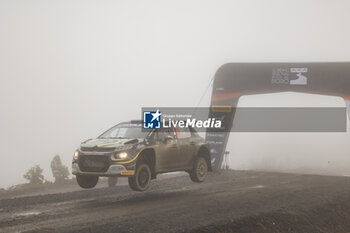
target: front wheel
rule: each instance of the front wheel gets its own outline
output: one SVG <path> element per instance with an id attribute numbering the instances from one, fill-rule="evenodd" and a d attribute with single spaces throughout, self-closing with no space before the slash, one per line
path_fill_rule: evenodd
<path id="1" fill-rule="evenodd" d="M 76 175 L 76 179 L 79 186 L 86 189 L 90 189 L 95 187 L 98 181 L 99 177 L 97 176 L 78 175 Z"/>
<path id="2" fill-rule="evenodd" d="M 189 174 L 192 181 L 197 182 L 203 182 L 205 179 L 208 173 L 208 164 L 206 159 L 202 157 L 198 157 L 195 161 L 192 169 Z"/>
<path id="3" fill-rule="evenodd" d="M 143 191 L 147 190 L 150 184 L 151 178 L 151 171 L 149 165 L 145 163 L 143 163 L 138 166 L 137 167 L 136 172 L 134 176 L 128 178 L 129 187 L 133 190 L 138 191 Z"/>

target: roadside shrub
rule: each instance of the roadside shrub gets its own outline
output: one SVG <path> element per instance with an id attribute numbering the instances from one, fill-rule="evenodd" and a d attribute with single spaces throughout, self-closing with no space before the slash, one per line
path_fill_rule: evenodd
<path id="1" fill-rule="evenodd" d="M 69 172 L 68 167 L 62 164 L 61 160 L 59 155 L 55 155 L 51 162 L 51 168 L 53 175 L 55 179 L 55 183 L 61 183 L 67 180 L 69 175 Z"/>
<path id="2" fill-rule="evenodd" d="M 44 180 L 44 177 L 42 173 L 43 172 L 43 168 L 42 170 L 39 165 L 36 165 L 28 170 L 27 173 L 22 176 L 30 182 L 28 183 L 35 184 L 42 184 Z"/>

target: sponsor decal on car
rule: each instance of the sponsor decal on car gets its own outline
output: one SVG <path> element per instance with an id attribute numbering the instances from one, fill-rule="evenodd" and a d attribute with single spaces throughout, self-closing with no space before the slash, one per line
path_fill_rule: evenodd
<path id="1" fill-rule="evenodd" d="M 123 172 L 122 170 L 120 174 L 123 175 L 134 175 L 135 172 L 132 170 L 123 170 Z"/>

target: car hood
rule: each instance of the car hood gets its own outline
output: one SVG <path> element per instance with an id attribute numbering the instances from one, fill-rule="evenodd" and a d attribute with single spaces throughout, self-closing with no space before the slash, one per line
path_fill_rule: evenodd
<path id="1" fill-rule="evenodd" d="M 84 142 L 81 145 L 82 148 L 94 148 L 97 150 L 101 148 L 102 149 L 116 149 L 125 147 L 127 145 L 132 145 L 139 142 L 139 140 L 137 139 L 104 139 L 98 138 L 96 139 L 91 139 Z"/>

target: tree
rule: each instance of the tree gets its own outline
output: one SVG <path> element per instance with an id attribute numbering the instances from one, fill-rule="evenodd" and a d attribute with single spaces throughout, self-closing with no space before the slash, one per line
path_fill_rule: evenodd
<path id="1" fill-rule="evenodd" d="M 31 184 L 42 184 L 44 180 L 44 177 L 42 173 L 43 172 L 43 168 L 42 170 L 39 165 L 36 165 L 28 170 L 27 172 L 23 177 L 28 180 Z"/>
<path id="2" fill-rule="evenodd" d="M 62 164 L 60 157 L 57 153 L 52 160 L 51 163 L 51 167 L 53 175 L 55 179 L 55 183 L 61 183 L 65 181 L 68 177 L 69 176 L 69 172 L 68 167 Z"/>

